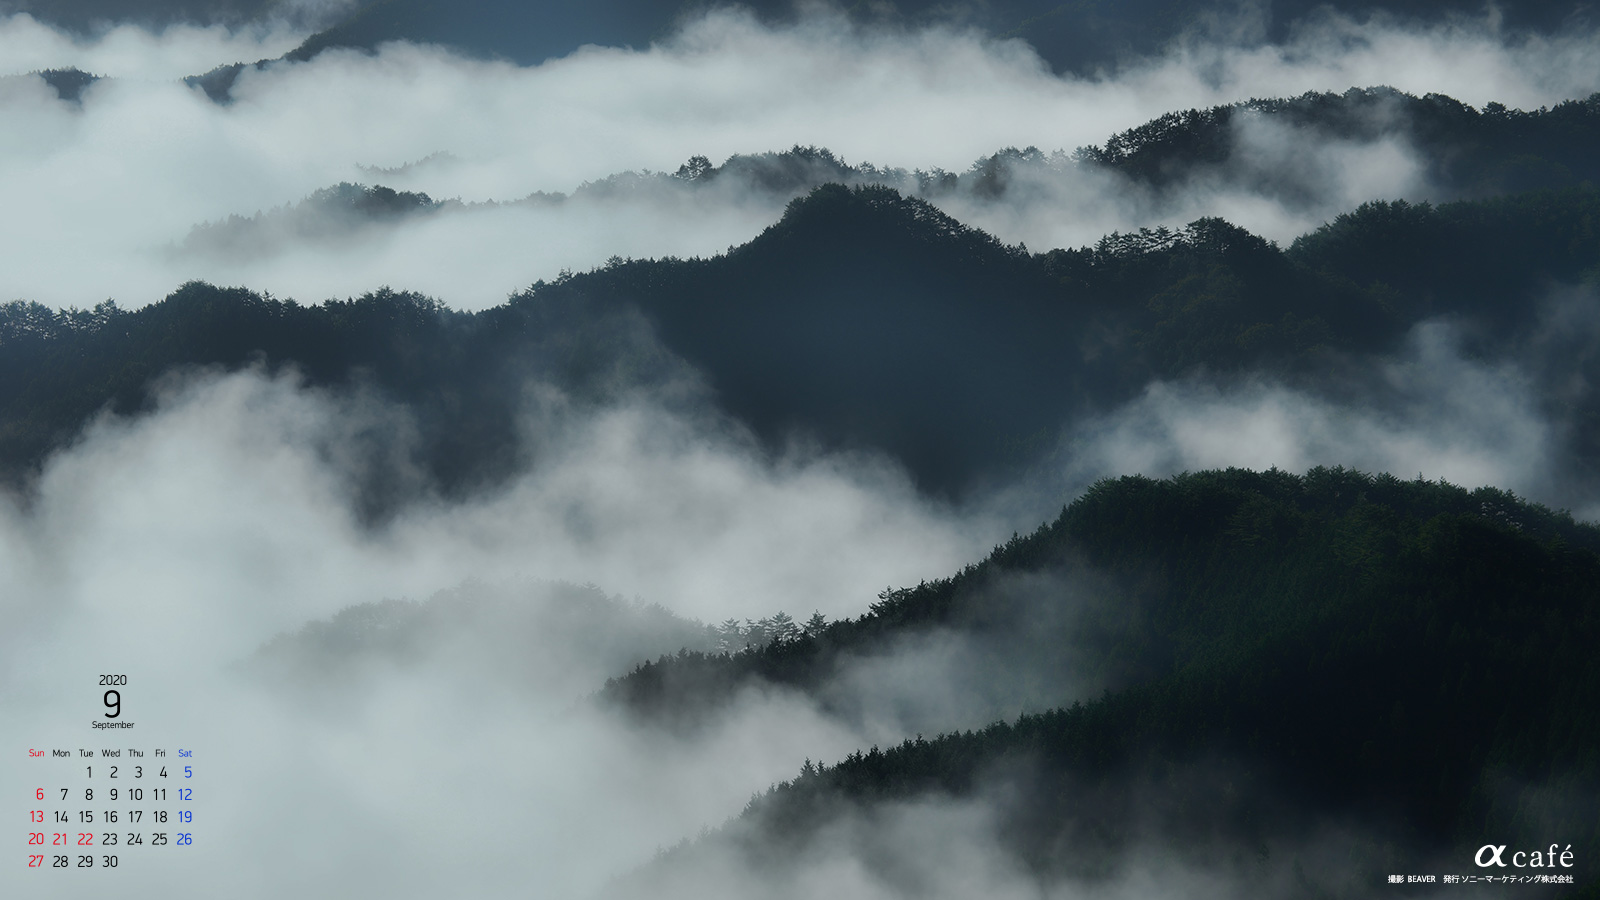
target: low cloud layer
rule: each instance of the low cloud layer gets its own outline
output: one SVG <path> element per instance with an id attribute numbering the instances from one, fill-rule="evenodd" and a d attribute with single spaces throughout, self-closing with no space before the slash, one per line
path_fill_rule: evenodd
<path id="1" fill-rule="evenodd" d="M 628 171 L 669 170 L 696 154 L 716 159 L 801 145 L 826 146 L 847 159 L 909 168 L 963 170 L 974 160 L 1008 146 L 1071 150 L 1174 109 L 1383 83 L 1418 94 L 1441 89 L 1473 105 L 1494 101 L 1533 109 L 1600 88 L 1592 35 L 1534 38 L 1499 34 L 1488 20 L 1420 31 L 1337 19 L 1303 31 L 1289 45 L 1237 47 L 1197 41 L 1176 45 L 1167 55 L 1100 78 L 1057 77 L 1024 44 L 955 30 L 887 31 L 855 28 L 824 12 L 776 29 L 735 13 L 716 13 L 645 51 L 589 47 L 536 67 L 467 60 L 437 48 L 389 44 L 376 55 L 328 51 L 311 62 L 242 71 L 226 107 L 176 79 L 222 63 L 270 56 L 293 37 L 180 28 L 154 36 L 123 27 L 93 41 L 69 41 L 20 16 L 0 25 L 10 75 L 71 64 L 108 77 L 85 88 L 80 104 L 62 101 L 38 78 L 10 78 L 0 85 L 0 185 L 9 197 L 0 296 L 82 307 L 112 296 L 125 305 L 148 304 L 191 277 L 247 286 L 309 301 L 358 293 L 386 284 L 428 291 L 459 307 L 481 308 L 534 281 L 622 256 L 710 254 L 749 237 L 777 217 L 787 196 L 713 196 L 687 204 L 644 194 L 627 202 L 515 208 L 430 219 L 344 247 L 338 259 L 309 242 L 270 258 L 244 261 L 182 252 L 193 227 L 284 206 L 339 182 L 382 183 L 444 199 L 511 201 Z M 1305 161 L 1306 141 L 1264 131 L 1243 136 L 1265 160 L 1297 160 L 1327 177 L 1315 204 L 1198 186 L 1173 203 L 1131 204 L 1111 187 L 1068 179 L 1015 208 L 951 207 L 1008 240 L 1035 247 L 1086 241 L 1111 230 L 1217 212 L 1285 240 L 1335 211 L 1376 194 L 1416 194 L 1415 166 L 1403 145 L 1321 146 Z"/>
<path id="2" fill-rule="evenodd" d="M 1098 689 L 1069 670 L 1035 672 L 1018 653 L 936 633 L 850 665 L 831 688 L 856 704 L 835 714 L 785 691 L 750 689 L 692 737 L 641 728 L 584 702 L 599 681 L 501 679 L 450 656 L 357 660 L 362 672 L 305 689 L 277 686 L 235 666 L 272 637 L 353 605 L 390 597 L 423 598 L 471 579 L 512 587 L 530 578 L 589 582 L 708 621 L 819 609 L 833 617 L 859 613 L 880 587 L 951 574 L 1044 507 L 1070 499 L 1060 484 L 1109 474 L 1233 464 L 1298 468 L 1324 461 L 1508 485 L 1540 496 L 1539 467 L 1551 457 L 1550 429 L 1530 411 L 1522 369 L 1466 359 L 1458 330 L 1436 323 L 1419 327 L 1407 352 L 1377 368 L 1377 401 L 1304 394 L 1283 386 L 1156 385 L 1126 408 L 1077 429 L 1056 482 L 1032 481 L 1007 516 L 940 506 L 917 496 L 901 472 L 880 458 L 794 454 L 774 460 L 723 419 L 670 409 L 644 395 L 599 409 L 576 408 L 546 391 L 529 393 L 527 470 L 496 495 L 454 503 L 417 500 L 376 530 L 359 521 L 352 486 L 373 433 L 406 441 L 406 416 L 365 395 L 305 390 L 290 376 L 192 374 L 172 382 L 152 416 L 101 420 L 51 460 L 32 500 L 8 503 L 0 520 L 1 714 L 28 745 L 74 747 L 106 743 L 85 726 L 99 711 L 99 672 L 128 673 L 124 697 L 140 745 L 194 746 L 203 765 L 192 857 L 124 853 L 125 869 L 27 883 L 31 896 L 74 896 L 90 878 L 133 898 L 169 894 L 173 878 L 255 897 L 375 890 L 406 898 L 463 890 L 484 897 L 525 896 L 531 883 L 568 897 L 602 890 L 664 847 L 737 814 L 750 794 L 795 773 L 804 759 L 829 760 L 921 730 L 967 727 Z M 936 799 L 836 825 L 803 875 L 773 890 L 871 897 L 906 893 L 884 871 L 956 859 L 961 894 L 1039 889 L 997 846 L 991 822 L 1003 794 L 950 805 Z M 1234 892 L 1236 875 L 1153 856 L 1087 888 L 1069 879 L 1047 890 L 1140 896 L 1156 890 Z M 1094 583 L 1004 584 L 1022 600 L 1059 593 L 1065 610 Z M 748 886 L 751 874 L 733 859 L 698 883 Z M 528 655 L 567 653 L 555 631 L 528 639 Z M 0 788 L 23 792 L 32 771 L 15 766 L 0 771 Z M 1277 847 L 1261 878 L 1288 877 L 1290 857 Z M 869 859 L 849 849 L 861 826 L 879 836 Z M 19 888 L 35 874 L 19 868 L 0 873 L 0 885 Z M 1339 842 L 1284 846 L 1308 860 Z"/>
<path id="3" fill-rule="evenodd" d="M 1460 322 L 1428 320 L 1415 327 L 1398 353 L 1389 357 L 1330 360 L 1319 382 L 1295 382 L 1256 375 L 1151 382 L 1139 396 L 1109 412 L 1068 423 L 1059 446 L 1022 479 L 970 498 L 973 507 L 1023 533 L 1059 514 L 1063 506 L 1100 478 L 1142 474 L 1153 477 L 1230 467 L 1302 473 L 1316 465 L 1444 481 L 1467 488 L 1498 487 L 1591 522 L 1600 520 L 1600 489 L 1587 462 L 1577 457 L 1574 432 L 1588 403 L 1587 348 L 1600 305 L 1591 293 L 1568 293 L 1546 299 L 1540 324 L 1525 345 L 1488 358 L 1472 352 L 1474 330 Z M 1133 658 L 1107 668 L 1094 648 L 1115 643 L 1119 619 L 1104 614 L 1133 601 L 1137 588 L 1106 582 L 1090 570 L 1063 570 L 1005 575 L 981 587 L 984 620 L 903 635 L 889 645 L 843 661 L 816 692 L 834 714 L 883 744 L 911 734 L 958 730 L 1095 697 L 1149 676 Z"/>
<path id="4" fill-rule="evenodd" d="M 666 412 L 646 398 L 597 411 L 575 410 L 551 395 L 530 402 L 527 443 L 538 448 L 537 464 L 490 497 L 453 505 L 419 500 L 375 532 L 353 517 L 356 458 L 374 430 L 387 442 L 406 440 L 403 415 L 372 400 L 303 390 L 288 376 L 274 379 L 250 371 L 173 386 L 152 417 L 99 420 L 75 446 L 52 459 L 26 512 L 11 507 L 6 515 L 8 576 L 24 587 L 9 593 L 19 604 L 33 590 L 50 592 L 52 617 L 117 615 L 99 605 L 126 593 L 126 572 L 137 569 L 154 605 L 205 630 L 204 615 L 248 618 L 237 642 L 208 641 L 217 661 L 240 654 L 276 631 L 359 602 L 398 596 L 419 598 L 467 579 L 520 577 L 592 582 L 707 620 L 799 607 L 832 597 L 834 615 L 860 611 L 882 585 L 933 577 L 982 551 L 992 531 L 917 496 L 902 473 L 886 461 L 836 456 L 769 459 L 734 424 Z M 151 604 L 129 604 L 128 634 L 154 634 L 176 622 L 147 622 Z"/>
<path id="5" fill-rule="evenodd" d="M 85 36 L 56 28 L 24 13 L 0 19 L 0 77 L 42 70 L 75 68 L 90 74 L 122 80 L 171 82 L 241 60 L 252 61 L 279 56 L 299 45 L 308 34 L 274 22 L 230 29 L 223 26 L 174 25 L 156 30 L 132 24 L 109 25 Z"/>
<path id="6" fill-rule="evenodd" d="M 236 667 L 272 637 L 359 603 L 398 597 L 421 599 L 470 580 L 513 587 L 534 578 L 589 582 L 705 620 L 821 606 L 831 615 L 859 613 L 881 585 L 938 576 L 983 552 L 997 526 L 928 503 L 885 461 L 841 456 L 768 458 L 728 422 L 667 411 L 646 396 L 601 410 L 574 410 L 548 394 L 531 403 L 526 425 L 537 462 L 501 494 L 454 505 L 419 502 L 378 531 L 361 526 L 353 509 L 352 473 L 372 432 L 403 442 L 405 417 L 368 397 L 307 391 L 291 378 L 248 372 L 174 380 L 153 416 L 99 421 L 51 462 L 28 504 L 7 501 L 0 516 L 1 713 L 14 736 L 34 747 L 183 746 L 197 750 L 196 841 L 205 851 L 181 858 L 126 850 L 120 872 L 90 872 L 129 898 L 167 894 L 174 878 L 250 897 L 378 891 L 412 898 L 462 889 L 480 896 L 523 896 L 531 882 L 562 896 L 582 896 L 667 844 L 736 813 L 750 793 L 794 771 L 805 757 L 838 758 L 863 737 L 785 695 L 753 695 L 695 743 L 642 732 L 583 703 L 608 673 L 581 666 L 588 679 L 505 679 L 462 665 L 460 654 L 403 662 L 367 661 L 304 694 Z M 136 730 L 110 739 L 86 727 L 100 710 L 99 672 L 127 673 L 126 708 Z M 74 896 L 84 884 L 12 868 L 0 883 L 33 896 Z M 518 653 L 561 657 L 573 635 L 531 633 Z M 0 777 L 18 796 L 35 771 L 9 765 Z"/>
<path id="7" fill-rule="evenodd" d="M 1163 225 L 1175 229 L 1202 217 L 1217 216 L 1284 245 L 1338 215 L 1374 198 L 1438 198 L 1445 193 L 1430 183 L 1420 154 L 1400 133 L 1374 139 L 1346 138 L 1253 115 L 1242 115 L 1229 129 L 1232 151 L 1226 163 L 1203 167 L 1160 187 L 1136 182 L 1117 173 L 1076 163 L 1065 153 L 1034 157 L 1033 165 L 1013 165 L 1002 193 L 993 197 L 964 192 L 930 198 L 953 217 L 1013 243 L 1022 242 L 1034 251 L 1092 245 L 1104 235 Z"/>
<path id="8" fill-rule="evenodd" d="M 1587 377 L 1555 360 L 1582 363 L 1584 353 L 1545 353 L 1550 333 L 1516 353 L 1484 359 L 1467 351 L 1471 329 L 1434 319 L 1415 326 L 1401 354 L 1364 361 L 1356 368 L 1330 370 L 1323 384 L 1302 386 L 1254 377 L 1221 381 L 1202 377 L 1150 384 L 1139 398 L 1106 415 L 1073 424 L 1055 454 L 1050 476 L 1072 493 L 1098 478 L 1126 474 L 1164 475 L 1231 466 L 1260 470 L 1275 467 L 1296 473 L 1320 465 L 1446 481 L 1467 487 L 1497 486 L 1590 521 L 1600 519 L 1600 496 L 1583 466 L 1575 466 L 1568 440 L 1577 421 L 1566 418 L 1576 400 L 1551 389 L 1563 386 L 1587 399 Z M 1555 298 L 1548 305 L 1548 332 L 1564 320 L 1586 321 L 1596 307 L 1593 296 Z M 1032 481 L 1012 497 L 1035 496 L 1039 482 Z"/>

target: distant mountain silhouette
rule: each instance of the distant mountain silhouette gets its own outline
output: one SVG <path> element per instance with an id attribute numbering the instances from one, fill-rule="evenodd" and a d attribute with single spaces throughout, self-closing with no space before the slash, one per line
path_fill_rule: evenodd
<path id="1" fill-rule="evenodd" d="M 996 37 L 1027 40 L 1055 70 L 1087 73 L 1155 53 L 1179 36 L 1191 32 L 1239 44 L 1279 41 L 1330 11 L 1360 17 L 1380 15 L 1402 24 L 1436 24 L 1454 16 L 1483 17 L 1485 6 L 1474 0 L 1270 0 L 1254 5 L 1218 0 L 1085 0 L 1068 4 L 1049 0 L 991 0 L 951 3 L 938 0 L 907 0 L 892 4 L 839 4 L 855 21 L 911 25 L 940 23 L 978 28 Z M 384 42 L 400 40 L 448 45 L 470 55 L 504 58 L 526 65 L 565 55 L 585 44 L 643 47 L 669 34 L 685 18 L 715 7 L 739 5 L 769 22 L 791 21 L 796 13 L 792 0 L 747 0 L 738 4 L 709 0 L 555 0 L 534 3 L 511 0 L 370 0 L 333 8 L 335 18 L 287 57 L 304 60 L 331 46 L 370 49 Z M 235 24 L 308 9 L 278 0 L 4 0 L 0 12 L 25 12 L 46 21 L 84 32 L 116 21 L 158 26 L 182 21 Z M 1495 7 L 1502 28 L 1550 33 L 1559 28 L 1593 24 L 1593 4 L 1579 0 L 1534 0 Z"/>
<path id="2" fill-rule="evenodd" d="M 76 30 L 90 32 L 112 24 L 129 23 L 157 28 L 180 22 L 207 24 L 219 23 L 236 25 L 262 18 L 287 6 L 280 0 L 0 0 L 0 14 L 27 13 L 42 21 Z"/>
<path id="3" fill-rule="evenodd" d="M 1275 0 L 1255 9 L 1217 0 L 1092 0 L 1067 4 L 1048 0 L 1004 0 L 954 4 L 932 0 L 907 0 L 896 4 L 841 4 L 855 20 L 915 24 L 945 23 L 983 28 L 996 37 L 1024 39 L 1058 71 L 1086 72 L 1152 53 L 1186 31 L 1208 32 L 1231 41 L 1283 40 L 1299 25 L 1328 10 L 1361 16 L 1381 13 L 1402 22 L 1438 22 L 1451 15 L 1482 16 L 1483 4 L 1467 0 L 1401 0 L 1395 2 Z M 504 57 L 526 65 L 564 54 L 584 44 L 641 47 L 667 34 L 684 16 L 731 4 L 699 0 L 563 0 L 534 4 L 489 0 L 376 0 L 306 42 L 290 56 L 301 60 L 331 46 L 371 48 L 384 41 L 401 40 L 447 44 L 477 55 Z M 1539 0 L 1505 7 L 1500 14 L 1505 27 L 1546 31 L 1586 18 L 1591 5 L 1570 0 Z M 736 4 L 776 23 L 793 18 L 796 7 L 786 0 L 751 0 Z"/>

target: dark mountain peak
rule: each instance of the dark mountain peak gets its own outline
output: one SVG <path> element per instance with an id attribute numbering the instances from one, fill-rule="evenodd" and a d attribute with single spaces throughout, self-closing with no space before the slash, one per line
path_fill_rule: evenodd
<path id="1" fill-rule="evenodd" d="M 825 184 L 790 202 L 779 222 L 765 230 L 760 236 L 734 253 L 761 253 L 773 245 L 815 244 L 817 248 L 850 252 L 873 247 L 921 245 L 925 249 L 962 250 L 964 255 L 993 256 L 996 260 L 1010 257 L 1017 253 L 989 234 L 960 222 L 928 202 L 886 186 Z"/>
<path id="2" fill-rule="evenodd" d="M 798 192 L 808 190 L 822 183 L 851 184 L 882 176 L 887 172 L 869 164 L 850 166 L 826 148 L 796 145 L 788 150 L 755 154 L 734 154 L 720 166 L 714 166 L 706 156 L 694 156 L 671 176 L 685 182 L 708 184 L 720 179 L 733 178 L 744 184 L 773 192 Z"/>
<path id="3" fill-rule="evenodd" d="M 91 84 L 100 80 L 101 76 L 82 71 L 73 66 L 69 68 L 45 70 L 35 73 L 55 90 L 62 101 L 80 103 L 82 92 Z"/>
<path id="4" fill-rule="evenodd" d="M 676 21 L 683 4 L 678 0 L 556 0 L 538 3 L 519 3 L 500 0 L 379 0 L 365 4 L 334 26 L 314 34 L 285 58 L 306 61 L 324 50 L 337 47 L 370 50 L 389 40 L 443 44 L 474 56 L 509 59 L 525 66 L 567 54 L 583 45 L 642 46 L 661 35 Z"/>
<path id="5" fill-rule="evenodd" d="M 59 101 L 81 106 L 83 90 L 103 77 L 72 67 L 59 69 L 37 70 L 23 74 L 0 76 L 0 84 L 7 83 L 17 84 L 24 79 L 38 78 L 55 91 Z"/>
<path id="6" fill-rule="evenodd" d="M 245 67 L 245 63 L 233 63 L 218 66 L 202 74 L 187 76 L 182 80 L 191 87 L 199 87 L 215 103 L 226 106 L 232 102 L 231 90 L 239 75 Z M 257 69 L 264 68 L 269 62 L 264 60 L 254 64 Z"/>
<path id="7" fill-rule="evenodd" d="M 250 217 L 234 215 L 226 219 L 194 226 L 180 245 L 184 252 L 236 259 L 259 258 L 279 251 L 290 242 L 351 243 L 414 217 L 436 213 L 455 202 L 437 202 L 424 193 L 399 191 L 380 185 L 370 186 L 344 182 L 315 191 L 297 204 L 261 211 Z"/>

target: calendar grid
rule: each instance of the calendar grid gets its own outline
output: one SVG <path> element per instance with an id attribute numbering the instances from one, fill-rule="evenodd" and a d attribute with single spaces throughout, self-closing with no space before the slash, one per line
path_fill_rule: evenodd
<path id="1" fill-rule="evenodd" d="M 112 748 L 57 747 L 28 749 L 32 785 L 28 796 L 26 868 L 36 870 L 116 868 L 143 857 L 194 846 L 198 780 L 192 747 L 128 747 Z"/>

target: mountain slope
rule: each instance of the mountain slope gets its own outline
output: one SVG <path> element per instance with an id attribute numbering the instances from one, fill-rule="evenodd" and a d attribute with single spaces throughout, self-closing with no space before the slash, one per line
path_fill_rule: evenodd
<path id="1" fill-rule="evenodd" d="M 639 875 L 664 897 L 690 893 L 730 857 L 768 877 L 796 870 L 829 834 L 934 801 L 988 803 L 995 839 L 1044 888 L 1063 881 L 1100 882 L 1154 854 L 1250 885 L 1256 895 L 1378 895 L 1386 871 L 1473 871 L 1471 853 L 1487 840 L 1525 849 L 1572 845 L 1579 886 L 1595 878 L 1600 839 L 1591 811 L 1600 793 L 1600 662 L 1590 650 L 1600 631 L 1600 531 L 1502 493 L 1319 468 L 1308 473 L 1203 472 L 1160 481 L 1134 477 L 1100 483 L 1064 511 L 1060 519 L 952 579 L 891 595 L 868 617 L 830 629 L 823 642 L 882 640 L 885 631 L 971 617 L 985 582 L 1009 573 L 1069 564 L 1098 568 L 1150 586 L 1143 597 L 1116 596 L 1108 604 L 1142 603 L 1134 625 L 1099 650 L 1107 659 L 1130 647 L 1160 662 L 1149 677 L 1099 699 L 989 727 L 859 754 L 776 787 L 714 836 L 667 854 Z M 1332 823 L 1363 836 L 1335 866 L 1312 853 Z M 1288 892 L 1269 888 L 1267 859 L 1292 855 L 1302 883 Z M 765 663 L 779 654 L 769 650 L 742 658 Z"/>
<path id="2" fill-rule="evenodd" d="M 623 261 L 535 286 L 497 309 L 465 315 L 422 297 L 389 291 L 310 307 L 234 289 L 189 284 L 163 302 L 132 313 L 104 303 L 93 310 L 59 312 L 19 301 L 0 306 L 0 459 L 16 484 L 104 405 L 125 413 L 148 407 L 156 380 L 172 369 L 197 366 L 295 368 L 313 384 L 368 384 L 418 415 L 424 440 L 416 462 L 449 492 L 490 484 L 517 466 L 516 417 L 528 379 L 545 380 L 591 400 L 697 368 L 724 407 L 776 445 L 797 434 L 834 446 L 878 449 L 896 456 L 930 490 L 954 493 L 1032 461 L 1053 446 L 1062 423 L 1134 398 L 1152 379 L 1259 372 L 1320 390 L 1351 390 L 1327 374 L 1397 351 L 1416 322 L 1445 315 L 1484 326 L 1473 350 L 1493 360 L 1535 352 L 1552 290 L 1580 290 L 1600 276 L 1600 194 L 1588 187 L 1441 206 L 1373 203 L 1283 249 L 1217 219 L 1199 220 L 1184 230 L 1107 236 L 1094 247 L 1032 255 L 962 225 L 925 203 L 884 188 L 831 186 L 792 203 L 783 220 L 741 248 L 708 260 Z M 1589 478 L 1600 431 L 1590 390 L 1597 358 L 1579 343 L 1536 354 L 1535 380 L 1550 414 L 1568 425 L 1576 478 Z"/>
<path id="3" fill-rule="evenodd" d="M 823 188 L 791 206 L 784 220 L 738 251 L 709 261 L 629 261 L 534 289 L 512 304 L 599 304 L 601 308 L 636 306 L 654 323 L 665 344 L 707 374 L 726 406 L 775 441 L 797 426 L 834 444 L 879 446 L 905 461 L 925 487 L 956 492 L 981 476 L 1024 462 L 1052 441 L 1060 421 L 1127 400 L 1155 377 L 1261 371 L 1318 383 L 1331 365 L 1330 354 L 1392 353 L 1418 320 L 1449 313 L 1493 313 L 1502 340 L 1536 326 L 1540 297 L 1554 284 L 1582 281 L 1600 265 L 1600 240 L 1590 223 L 1600 201 L 1592 189 L 1530 194 L 1482 204 L 1419 207 L 1385 243 L 1424 275 L 1370 277 L 1356 257 L 1331 255 L 1334 243 L 1311 238 L 1287 252 L 1218 219 L 1199 220 L 1183 230 L 1109 236 L 1093 247 L 1031 255 L 987 242 L 931 208 L 880 188 Z M 1328 229 L 1380 227 L 1377 210 L 1414 208 L 1378 206 Z M 1515 247 L 1519 252 L 1458 253 L 1465 248 Z"/>
<path id="4" fill-rule="evenodd" d="M 1511 110 L 1492 102 L 1480 111 L 1439 93 L 1418 97 L 1388 88 L 1347 89 L 1343 94 L 1310 92 L 1294 98 L 1256 99 L 1225 106 L 1170 113 L 1078 152 L 1078 159 L 1114 170 L 1136 182 L 1157 187 L 1176 185 L 1204 174 L 1251 187 L 1255 192 L 1291 198 L 1309 185 L 1286 178 L 1297 173 L 1266 172 L 1250 166 L 1250 153 L 1243 131 L 1267 124 L 1287 132 L 1303 132 L 1320 142 L 1396 140 L 1408 145 L 1425 169 L 1424 179 L 1436 199 L 1476 198 L 1535 189 L 1569 187 L 1600 178 L 1600 165 L 1589 150 L 1600 133 L 1600 95 L 1566 101 L 1553 107 L 1533 111 Z"/>

